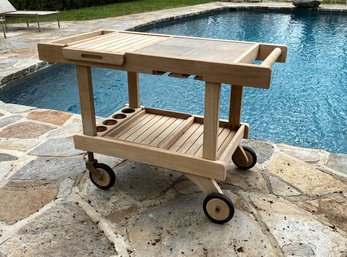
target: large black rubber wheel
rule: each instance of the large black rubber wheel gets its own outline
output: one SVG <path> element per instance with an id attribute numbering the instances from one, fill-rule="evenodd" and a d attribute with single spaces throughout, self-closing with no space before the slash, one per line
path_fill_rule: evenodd
<path id="1" fill-rule="evenodd" d="M 116 178 L 114 171 L 108 165 L 101 163 L 95 163 L 94 165 L 95 171 L 89 171 L 89 175 L 92 182 L 95 186 L 103 190 L 106 190 L 110 188 L 115 184 Z"/>
<path id="2" fill-rule="evenodd" d="M 249 148 L 251 147 L 244 146 L 242 147 L 247 155 L 248 159 L 248 161 L 247 163 L 243 162 L 237 158 L 235 158 L 233 154 L 232 159 L 232 160 L 235 165 L 239 168 L 243 170 L 247 170 L 252 168 L 253 167 L 254 167 L 257 162 L 257 156 L 253 149 Z"/>
<path id="3" fill-rule="evenodd" d="M 232 202 L 229 197 L 223 194 L 217 193 L 212 193 L 205 198 L 203 204 L 203 209 L 206 216 L 213 222 L 218 224 L 222 224 L 226 223 L 230 221 L 234 215 L 235 210 Z"/>

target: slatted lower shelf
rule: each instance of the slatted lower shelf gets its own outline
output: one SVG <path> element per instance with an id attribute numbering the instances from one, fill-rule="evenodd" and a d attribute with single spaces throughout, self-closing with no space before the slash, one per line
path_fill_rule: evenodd
<path id="1" fill-rule="evenodd" d="M 245 130 L 245 125 L 241 125 L 237 131 L 231 130 L 226 123 L 220 122 L 217 144 L 217 160 L 210 160 L 203 158 L 203 133 L 204 129 L 203 118 L 186 114 L 148 108 L 124 108 L 113 115 L 104 121 L 103 125 L 97 126 L 98 135 L 93 137 L 83 135 L 75 136 L 75 147 L 82 150 L 100 153 L 150 164 L 173 169 L 192 174 L 223 180 L 225 179 L 225 168 L 227 161 L 235 150 L 244 136 Z"/>
<path id="2" fill-rule="evenodd" d="M 166 116 L 163 115 L 153 114 L 145 112 L 141 115 L 134 121 L 125 126 L 121 129 L 107 135 L 107 137 L 115 139 L 119 139 L 127 141 L 159 147 L 165 140 L 169 136 L 176 131 L 179 126 L 180 125 L 185 122 L 185 119 Z"/>
<path id="3" fill-rule="evenodd" d="M 194 117 L 188 114 L 177 113 L 173 112 L 147 108 L 142 108 L 134 109 L 124 108 L 112 116 L 118 117 L 122 111 L 129 112 L 129 110 L 134 110 L 134 112 L 122 114 L 127 116 L 123 123 L 112 124 L 106 133 L 100 135 L 106 138 L 116 140 L 123 140 L 129 142 L 141 144 L 156 147 L 183 154 L 202 158 L 203 148 L 203 137 L 204 125 L 201 119 L 198 120 Z M 220 127 L 218 134 L 218 141 L 217 151 L 221 156 L 221 151 L 225 150 L 233 138 L 236 132 L 226 127 Z M 107 124 L 110 119 L 107 119 L 103 124 Z"/>

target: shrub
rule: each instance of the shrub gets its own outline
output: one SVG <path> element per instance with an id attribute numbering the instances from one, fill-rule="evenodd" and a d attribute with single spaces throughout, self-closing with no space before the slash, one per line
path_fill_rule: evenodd
<path id="1" fill-rule="evenodd" d="M 104 5 L 119 2 L 124 2 L 135 1 L 133 0 L 12 0 L 10 1 L 15 8 L 19 10 L 60 10 L 77 9 L 79 8 L 99 5 Z"/>

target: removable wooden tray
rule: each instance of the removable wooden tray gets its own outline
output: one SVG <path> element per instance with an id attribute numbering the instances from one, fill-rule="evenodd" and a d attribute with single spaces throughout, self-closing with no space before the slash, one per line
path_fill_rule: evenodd
<path id="1" fill-rule="evenodd" d="M 66 59 L 75 60 L 86 61 L 90 61 L 100 63 L 122 65 L 124 62 L 125 57 L 123 56 L 128 52 L 132 52 L 147 46 L 148 45 L 152 45 L 168 38 L 167 36 L 145 35 L 141 35 L 129 33 L 121 32 L 112 32 L 114 33 L 105 34 L 95 37 L 87 41 L 83 41 L 79 43 L 72 44 L 71 46 L 68 46 L 63 49 L 63 55 Z"/>

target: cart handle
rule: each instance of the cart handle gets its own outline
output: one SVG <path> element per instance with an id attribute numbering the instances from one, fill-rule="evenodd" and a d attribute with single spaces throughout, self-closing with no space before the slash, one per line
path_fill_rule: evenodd
<path id="1" fill-rule="evenodd" d="M 274 49 L 261 64 L 261 66 L 264 66 L 271 67 L 274 62 L 278 59 L 282 52 L 280 48 L 278 48 L 278 47 Z"/>

